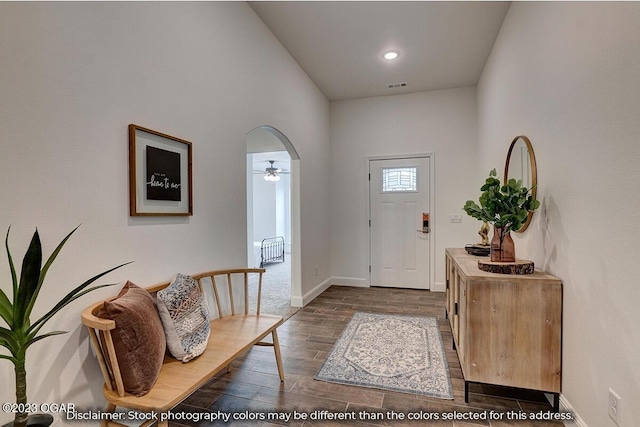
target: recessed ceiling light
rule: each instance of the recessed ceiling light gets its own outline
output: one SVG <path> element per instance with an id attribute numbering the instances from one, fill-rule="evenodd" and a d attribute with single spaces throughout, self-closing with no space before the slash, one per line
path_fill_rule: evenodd
<path id="1" fill-rule="evenodd" d="M 399 53 L 395 51 L 389 51 L 384 54 L 383 57 L 388 60 L 393 60 L 399 57 Z"/>

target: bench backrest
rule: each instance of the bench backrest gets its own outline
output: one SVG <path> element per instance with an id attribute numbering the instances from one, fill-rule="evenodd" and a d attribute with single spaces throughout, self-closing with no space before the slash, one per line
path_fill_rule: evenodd
<path id="1" fill-rule="evenodd" d="M 214 305 L 209 301 L 210 314 L 211 318 L 221 318 L 226 316 L 243 315 L 249 314 L 249 286 L 257 273 L 257 290 L 255 314 L 260 315 L 262 282 L 265 269 L 257 268 L 242 268 L 238 269 L 216 270 L 198 274 L 192 276 L 198 283 L 203 293 L 213 299 Z M 114 300 L 115 296 L 90 305 L 81 313 L 82 323 L 88 328 L 91 341 L 100 365 L 108 390 L 117 390 L 119 396 L 124 396 L 125 392 L 111 333 L 117 326 L 115 321 L 97 317 L 98 313 L 104 302 Z M 145 289 L 152 294 L 169 286 L 170 282 L 165 282 Z"/>

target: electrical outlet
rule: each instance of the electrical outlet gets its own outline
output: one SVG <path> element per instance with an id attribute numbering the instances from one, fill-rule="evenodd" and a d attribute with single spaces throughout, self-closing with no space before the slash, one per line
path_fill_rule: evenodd
<path id="1" fill-rule="evenodd" d="M 610 418 L 619 426 L 621 427 L 621 398 L 611 389 L 609 389 L 609 399 L 608 410 Z"/>
<path id="2" fill-rule="evenodd" d="M 462 223 L 462 215 L 457 214 L 453 214 L 451 215 L 450 216 L 450 222 L 453 223 Z"/>

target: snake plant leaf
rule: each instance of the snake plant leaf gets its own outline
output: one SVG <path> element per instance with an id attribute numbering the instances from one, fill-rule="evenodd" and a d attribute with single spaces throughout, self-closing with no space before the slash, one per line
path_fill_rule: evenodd
<path id="1" fill-rule="evenodd" d="M 0 359 L 4 359 L 9 360 L 13 363 L 16 363 L 17 361 L 18 360 L 14 357 L 5 355 L 0 355 Z"/>
<path id="2" fill-rule="evenodd" d="M 69 293 L 56 304 L 52 309 L 39 319 L 27 330 L 28 338 L 29 340 L 36 336 L 39 331 L 56 313 L 69 304 L 82 296 L 97 289 L 115 285 L 115 283 L 98 285 L 87 289 L 81 290 L 92 283 L 96 280 L 114 270 L 130 263 L 125 263 L 104 272 L 90 279 Z"/>
<path id="3" fill-rule="evenodd" d="M 26 253 L 23 259 L 21 274 L 17 293 L 14 297 L 13 329 L 19 331 L 27 327 L 29 322 L 28 307 L 39 283 L 40 274 L 40 270 L 42 263 L 42 250 L 38 232 L 36 229 Z"/>
<path id="4" fill-rule="evenodd" d="M 29 340 L 25 345 L 24 348 L 25 350 L 33 344 L 43 339 L 47 338 L 51 336 L 66 334 L 68 332 L 66 331 L 52 331 Z"/>
<path id="5" fill-rule="evenodd" d="M 79 225 L 71 231 L 58 245 L 49 257 L 45 264 L 39 273 L 39 278 L 36 286 L 32 294 L 29 302 L 25 312 L 25 316 L 29 319 L 32 311 L 45 278 L 49 268 L 52 264 L 58 255 L 64 245 L 71 236 L 79 227 Z"/>
<path id="6" fill-rule="evenodd" d="M 18 352 L 20 345 L 19 341 L 16 336 L 14 332 L 9 330 L 5 328 L 0 327 L 0 344 L 11 352 L 12 355 L 14 355 Z"/>
<path id="7" fill-rule="evenodd" d="M 0 289 L 0 317 L 6 322 L 9 327 L 11 327 L 13 323 L 13 313 L 11 301 L 8 298 L 2 289 Z"/>
<path id="8" fill-rule="evenodd" d="M 16 271 L 10 251 L 8 243 L 9 234 L 11 227 L 9 227 L 6 234 L 5 241 L 5 246 L 8 258 L 8 263 L 9 263 L 12 280 L 13 290 L 12 296 L 17 295 L 18 289 L 18 284 Z M 11 326 L 13 319 L 9 324 Z"/>

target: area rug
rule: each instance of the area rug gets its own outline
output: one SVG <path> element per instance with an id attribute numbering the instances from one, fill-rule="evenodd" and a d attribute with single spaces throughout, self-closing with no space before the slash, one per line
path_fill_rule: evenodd
<path id="1" fill-rule="evenodd" d="M 348 324 L 315 377 L 316 380 L 396 391 L 445 399 L 453 399 L 453 394 L 446 357 L 436 317 L 393 315 L 357 312 Z"/>

